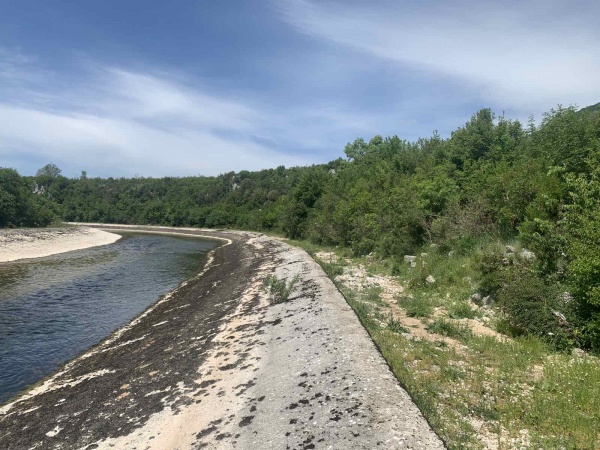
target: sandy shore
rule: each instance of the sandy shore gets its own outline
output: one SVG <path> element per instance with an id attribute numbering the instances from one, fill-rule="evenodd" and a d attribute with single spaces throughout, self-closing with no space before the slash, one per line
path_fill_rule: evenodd
<path id="1" fill-rule="evenodd" d="M 229 242 L 213 251 L 202 273 L 166 296 L 121 330 L 21 396 L 0 408 L 0 448 L 22 449 L 165 449 L 351 449 L 380 448 L 443 449 L 443 444 L 433 432 L 414 403 L 398 383 L 350 307 L 320 267 L 304 251 L 255 233 L 188 230 L 184 233 L 223 239 Z M 270 306 L 267 295 L 260 287 L 269 273 L 286 280 L 300 277 L 289 302 Z M 165 229 L 142 227 L 137 230 L 169 232 Z"/>
<path id="2" fill-rule="evenodd" d="M 24 259 L 36 258 L 113 243 L 120 239 L 119 235 L 98 229 L 83 227 L 73 228 L 54 228 L 34 229 L 0 230 L 0 262 L 6 262 Z"/>

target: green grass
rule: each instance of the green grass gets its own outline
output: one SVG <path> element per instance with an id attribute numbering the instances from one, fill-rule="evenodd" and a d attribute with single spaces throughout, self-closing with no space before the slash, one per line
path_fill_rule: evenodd
<path id="1" fill-rule="evenodd" d="M 442 317 L 439 317 L 428 326 L 427 329 L 429 332 L 461 340 L 467 340 L 472 337 L 472 333 L 469 327 L 463 324 L 454 322 Z"/>
<path id="2" fill-rule="evenodd" d="M 457 301 L 449 304 L 447 308 L 449 316 L 454 319 L 463 319 L 461 318 L 474 319 L 477 315 L 477 314 L 466 301 Z"/>
<path id="3" fill-rule="evenodd" d="M 387 319 L 386 325 L 388 330 L 391 331 L 395 333 L 408 333 L 408 329 L 402 325 L 401 321 L 394 319 L 392 315 L 390 314 Z"/>
<path id="4" fill-rule="evenodd" d="M 412 296 L 403 296 L 398 299 L 397 300 L 398 305 L 405 309 L 408 316 L 411 317 L 429 317 L 433 314 L 435 306 L 437 306 L 437 302 L 426 293 L 419 293 L 421 292 L 413 294 Z"/>

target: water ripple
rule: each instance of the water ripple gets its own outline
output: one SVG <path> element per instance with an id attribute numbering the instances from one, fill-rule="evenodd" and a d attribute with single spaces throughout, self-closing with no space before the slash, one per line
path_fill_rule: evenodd
<path id="1" fill-rule="evenodd" d="M 217 244 L 213 241 L 170 236 L 123 233 L 123 239 L 112 245 L 60 254 L 31 261 L 0 264 L 0 404 L 29 385 L 52 373 L 62 364 L 100 341 L 143 311 L 161 295 L 173 289 L 182 281 L 198 273 L 206 258 L 206 253 Z"/>

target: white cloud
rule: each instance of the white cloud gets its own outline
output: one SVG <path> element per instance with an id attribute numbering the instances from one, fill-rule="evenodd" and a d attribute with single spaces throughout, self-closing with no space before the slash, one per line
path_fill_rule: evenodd
<path id="1" fill-rule="evenodd" d="M 600 97 L 600 32 L 596 21 L 600 14 L 600 2 L 585 2 L 581 5 L 539 0 L 513 3 L 497 2 L 441 2 L 393 3 L 371 2 L 362 7 L 347 3 L 320 3 L 302 0 L 286 0 L 278 3 L 284 19 L 308 35 L 404 65 L 409 65 L 460 79 L 485 99 L 513 108 L 545 109 L 560 103 L 566 104 L 577 103 L 582 106 L 597 102 Z"/>
<path id="2" fill-rule="evenodd" d="M 213 175 L 223 172 L 267 168 L 283 164 L 287 166 L 309 164 L 309 158 L 287 154 L 274 146 L 267 146 L 256 143 L 253 133 L 262 128 L 269 119 L 247 103 L 213 95 L 174 81 L 165 76 L 159 76 L 113 68 L 98 68 L 93 77 L 67 89 L 55 86 L 32 83 L 28 85 L 16 81 L 26 81 L 32 69 L 21 60 L 4 58 L 4 69 L 0 75 L 0 80 L 14 80 L 19 89 L 0 102 L 0 154 L 4 165 L 20 166 L 22 160 L 33 160 L 40 165 L 50 160 L 65 168 L 68 175 L 75 175 L 79 169 L 87 169 L 91 176 L 98 173 L 115 176 L 141 174 L 148 176 L 208 174 Z M 29 166 L 23 172 L 32 172 Z"/>
<path id="3" fill-rule="evenodd" d="M 76 176 L 83 168 L 92 176 L 130 176 L 138 174 L 149 176 L 215 174 L 231 171 L 254 170 L 282 165 L 291 166 L 325 162 L 341 155 L 344 144 L 359 136 L 369 136 L 382 131 L 382 124 L 398 123 L 411 124 L 411 118 L 391 118 L 387 112 L 349 111 L 343 105 L 323 99 L 307 98 L 304 102 L 292 104 L 274 104 L 265 99 L 218 94 L 195 80 L 165 72 L 139 72 L 116 67 L 89 66 L 76 78 L 42 68 L 33 58 L 4 58 L 6 70 L 0 74 L 0 157 L 3 165 L 15 167 L 25 174 L 30 174 L 49 161 L 56 163 L 67 176 Z M 8 92 L 2 88 L 2 80 L 14 87 Z"/>

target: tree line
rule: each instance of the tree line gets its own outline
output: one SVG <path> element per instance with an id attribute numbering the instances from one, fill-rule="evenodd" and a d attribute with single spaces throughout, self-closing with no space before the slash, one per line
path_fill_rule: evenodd
<path id="1" fill-rule="evenodd" d="M 540 124 L 523 124 L 482 108 L 445 140 L 436 133 L 412 143 L 396 136 L 354 140 L 345 147 L 344 156 L 327 164 L 224 174 L 214 177 L 116 178 L 64 178 L 57 167 L 47 166 L 34 177 L 20 177 L 13 169 L 0 170 L 0 226 L 44 226 L 54 217 L 69 221 L 227 228 L 280 232 L 291 238 L 308 239 L 318 244 L 347 247 L 359 256 L 373 253 L 400 264 L 404 255 L 414 253 L 433 243 L 439 252 L 470 252 L 484 241 L 519 241 L 536 255 L 532 264 L 507 264 L 499 253 L 479 262 L 483 285 L 491 295 L 509 297 L 529 296 L 516 303 L 552 320 L 558 311 L 569 325 L 549 334 L 578 345 L 600 348 L 600 107 L 596 105 L 580 110 L 559 107 L 545 114 Z M 536 293 L 523 287 L 514 292 L 514 288 L 524 281 L 546 293 L 544 301 L 534 298 Z M 515 320 L 514 328 L 529 331 L 523 321 Z"/>

